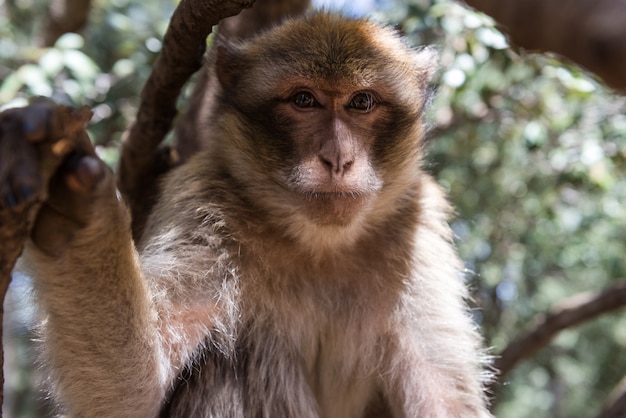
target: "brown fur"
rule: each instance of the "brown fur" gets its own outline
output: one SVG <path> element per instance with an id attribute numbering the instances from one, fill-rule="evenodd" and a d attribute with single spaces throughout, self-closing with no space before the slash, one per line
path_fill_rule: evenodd
<path id="1" fill-rule="evenodd" d="M 110 176 L 95 185 L 88 224 L 77 231 L 55 259 L 31 246 L 27 256 L 37 283 L 38 297 L 46 319 L 43 333 L 51 387 L 66 412 L 73 416 L 92 417 L 352 417 L 490 417 L 483 397 L 480 342 L 464 302 L 467 296 L 447 221 L 450 209 L 441 190 L 420 168 L 423 131 L 421 119 L 429 80 L 436 65 L 431 50 L 412 51 L 391 31 L 368 22 L 321 13 L 287 23 L 246 44 L 218 47 L 216 74 L 222 87 L 205 139 L 210 146 L 168 176 L 136 253 L 131 240 L 127 210 L 115 197 Z M 374 99 L 372 108 L 361 110 L 353 105 L 354 94 L 364 92 Z M 314 96 L 316 106 L 299 108 L 294 97 L 303 91 Z"/>

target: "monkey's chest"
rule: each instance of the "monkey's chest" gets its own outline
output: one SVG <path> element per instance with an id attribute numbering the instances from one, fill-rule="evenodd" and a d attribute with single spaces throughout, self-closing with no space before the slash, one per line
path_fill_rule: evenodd
<path id="1" fill-rule="evenodd" d="M 259 378 L 268 383 L 261 391 L 269 387 L 287 394 L 298 394 L 298 399 L 306 399 L 316 413 L 311 416 L 328 418 L 341 417 L 362 417 L 366 407 L 377 394 L 376 378 L 379 374 L 377 359 L 380 358 L 379 333 L 383 327 L 381 317 L 375 305 L 366 310 L 362 300 L 357 301 L 353 288 L 350 292 L 344 289 L 347 294 L 341 294 L 342 290 L 336 290 L 333 295 L 320 297 L 311 290 L 303 295 L 293 292 L 289 298 L 275 298 L 270 305 L 256 306 L 255 310 L 246 313 L 248 326 L 242 337 L 241 351 L 248 360 L 243 366 L 246 370 L 246 378 L 254 380 L 251 384 L 255 385 Z"/>
<path id="2" fill-rule="evenodd" d="M 377 396 L 378 361 L 381 349 L 377 344 L 385 316 L 380 309 L 380 294 L 377 305 L 370 300 L 362 300 L 361 295 L 349 286 L 333 289 L 331 294 L 322 294 L 304 283 L 289 289 L 258 289 L 242 288 L 244 304 L 239 306 L 240 320 L 237 330 L 228 333 L 237 338 L 230 353 L 209 344 L 182 378 L 171 402 L 172 410 L 181 411 L 169 416 L 222 416 L 242 417 L 362 418 L 365 410 Z M 188 400 L 203 398 L 202 414 L 188 408 Z M 227 411 L 214 409 L 214 405 L 222 405 Z"/>
<path id="3" fill-rule="evenodd" d="M 361 417 L 366 406 L 372 399 L 377 390 L 375 376 L 377 376 L 376 365 L 373 354 L 372 342 L 346 329 L 343 335 L 321 335 L 318 343 L 318 347 L 312 362 L 310 358 L 306 366 L 307 376 L 307 381 L 315 397 L 319 409 L 320 417 Z"/>

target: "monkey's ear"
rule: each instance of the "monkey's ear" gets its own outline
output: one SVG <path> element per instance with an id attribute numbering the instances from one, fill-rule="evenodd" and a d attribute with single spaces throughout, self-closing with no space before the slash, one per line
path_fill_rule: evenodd
<path id="1" fill-rule="evenodd" d="M 427 84 L 431 82 L 434 75 L 439 68 L 439 61 L 440 55 L 438 50 L 433 47 L 425 47 L 416 51 L 414 55 L 414 61 L 420 70 L 421 81 L 425 84 Z"/>
<path id="2" fill-rule="evenodd" d="M 232 88 L 237 82 L 239 78 L 239 69 L 240 65 L 241 51 L 235 46 L 222 39 L 217 39 L 218 44 L 216 49 L 215 70 L 217 78 L 224 89 Z"/>

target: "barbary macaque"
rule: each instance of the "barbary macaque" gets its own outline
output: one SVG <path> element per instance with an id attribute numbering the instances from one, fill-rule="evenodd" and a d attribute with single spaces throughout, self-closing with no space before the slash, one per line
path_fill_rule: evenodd
<path id="1" fill-rule="evenodd" d="M 320 12 L 289 21 L 241 44 L 223 41 L 215 50 L 213 75 L 219 82 L 214 111 L 203 132 L 208 146 L 167 175 L 141 238 L 133 243 L 128 210 L 117 196 L 112 174 L 92 152 L 75 153 L 52 178 L 48 200 L 40 213 L 22 262 L 35 279 L 36 296 L 43 319 L 41 330 L 44 370 L 60 412 L 73 417 L 124 417 L 359 418 L 363 417 L 454 418 L 490 417 L 482 387 L 488 376 L 479 336 L 466 306 L 467 292 L 447 221 L 451 210 L 441 189 L 421 167 L 424 154 L 424 116 L 431 77 L 437 66 L 436 54 L 430 49 L 412 49 L 392 30 L 367 21 Z"/>

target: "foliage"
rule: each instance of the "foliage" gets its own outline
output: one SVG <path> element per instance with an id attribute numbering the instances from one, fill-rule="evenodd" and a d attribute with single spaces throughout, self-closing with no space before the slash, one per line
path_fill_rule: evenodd
<path id="1" fill-rule="evenodd" d="M 564 64 L 553 57 L 529 55 L 513 50 L 491 20 L 447 0 L 398 0 L 381 9 L 374 17 L 397 24 L 414 45 L 435 43 L 440 48 L 442 69 L 429 120 L 432 128 L 428 166 L 450 193 L 458 215 L 453 225 L 462 257 L 467 262 L 468 280 L 475 290 L 478 321 L 495 353 L 505 347 L 534 317 L 565 298 L 581 291 L 601 288 L 626 276 L 626 179 L 623 168 L 626 161 L 626 104 L 624 98 L 609 94 L 600 84 L 575 67 Z M 16 104 L 33 95 L 53 96 L 58 101 L 91 106 L 95 114 L 90 130 L 99 145 L 98 152 L 113 166 L 122 132 L 134 115 L 139 91 L 159 50 L 161 38 L 175 1 L 95 0 L 85 34 L 66 34 L 51 48 L 37 47 L 33 40 L 37 38 L 47 2 L 40 0 L 0 0 L 0 104 Z M 626 316 L 613 315 L 568 331 L 508 376 L 498 395 L 497 416 L 504 418 L 593 416 L 613 387 L 626 372 L 626 357 L 619 354 L 626 348 Z"/>
<path id="2" fill-rule="evenodd" d="M 623 168 L 626 162 L 626 104 L 624 98 L 612 95 L 579 69 L 547 56 L 517 54 L 489 19 L 446 1 L 412 1 L 395 7 L 393 17 L 415 42 L 436 40 L 441 49 L 442 73 L 431 117 L 433 132 L 430 165 L 448 191 L 459 213 L 454 225 L 462 258 L 467 261 L 468 278 L 476 291 L 477 315 L 489 343 L 499 351 L 529 323 L 531 319 L 567 297 L 585 290 L 599 289 L 626 276 L 626 208 L 626 178 Z M 626 343 L 623 331 L 626 319 L 623 315 L 615 315 L 567 332 L 510 375 L 498 395 L 497 417 L 593 417 L 611 389 L 626 372 L 626 358 L 620 355 Z"/>
<path id="3" fill-rule="evenodd" d="M 151 65 L 160 50 L 162 37 L 176 2 L 172 0 L 155 0 L 145 3 L 128 0 L 102 0 L 94 2 L 89 18 L 89 26 L 82 35 L 72 33 L 62 36 L 52 48 L 37 47 L 37 41 L 46 14 L 44 1 L 38 0 L 0 0 L 0 5 L 5 11 L 0 18 L 0 105 L 15 105 L 23 103 L 28 97 L 39 95 L 50 97 L 61 103 L 76 105 L 87 105 L 93 109 L 94 115 L 90 129 L 91 136 L 102 146 L 99 150 L 103 158 L 113 166 L 117 158 L 117 146 L 124 130 L 134 117 L 140 91 L 151 70 Z"/>

